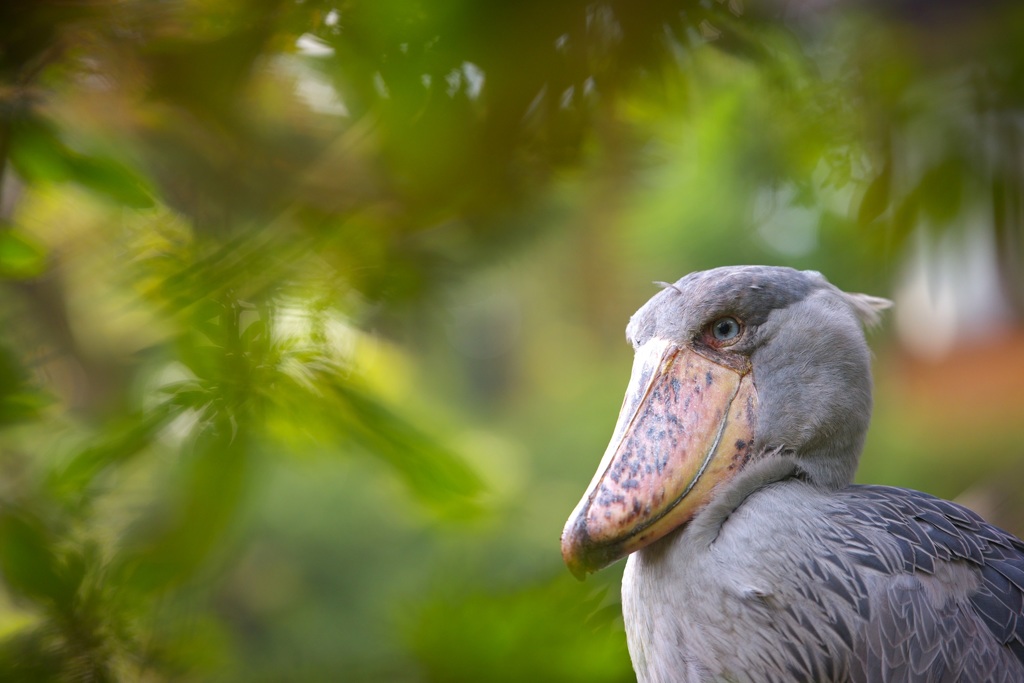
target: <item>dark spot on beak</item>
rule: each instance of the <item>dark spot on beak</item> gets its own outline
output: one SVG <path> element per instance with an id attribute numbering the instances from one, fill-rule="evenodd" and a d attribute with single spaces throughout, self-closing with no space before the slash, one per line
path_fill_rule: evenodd
<path id="1" fill-rule="evenodd" d="M 602 485 L 599 491 L 595 501 L 599 506 L 607 508 L 616 505 L 620 505 L 625 502 L 625 498 L 620 494 L 616 494 L 609 490 L 606 486 Z"/>
<path id="2" fill-rule="evenodd" d="M 737 440 L 735 445 L 737 449 L 738 450 L 742 450 L 746 448 L 747 447 L 747 443 L 745 441 L 741 440 Z"/>
<path id="3" fill-rule="evenodd" d="M 711 372 L 707 371 L 705 376 L 706 386 L 709 387 L 711 386 L 713 382 L 713 378 Z"/>

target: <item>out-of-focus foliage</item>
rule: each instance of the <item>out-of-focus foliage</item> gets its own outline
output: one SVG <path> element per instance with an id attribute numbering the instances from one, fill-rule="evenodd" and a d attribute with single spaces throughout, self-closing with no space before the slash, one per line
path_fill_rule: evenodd
<path id="1" fill-rule="evenodd" d="M 883 294 L 901 285 L 907 263 L 957 244 L 981 244 L 995 321 L 1015 330 L 1022 316 L 1024 13 L 1014 2 L 762 3 L 709 0 L 502 2 L 399 0 L 13 0 L 0 10 L 0 680 L 169 680 L 630 681 L 612 570 L 577 585 L 560 566 L 556 538 L 607 438 L 629 362 L 621 326 L 654 281 L 726 263 L 767 262 L 819 269 L 843 287 Z M 977 430 L 935 433 L 928 414 L 954 408 L 930 405 L 880 420 L 864 461 L 867 474 L 952 496 L 1020 463 L 1019 428 L 966 418 Z M 882 408 L 902 408 L 909 392 L 935 397 L 931 371 L 891 353 L 880 386 Z M 998 395 L 1007 417 L 1021 406 L 1018 393 L 994 374 L 976 404 Z M 959 459 L 958 449 L 974 447 L 991 458 Z M 914 479 L 921 462 L 946 464 Z M 1011 343 L 1002 363 L 1020 361 Z"/>

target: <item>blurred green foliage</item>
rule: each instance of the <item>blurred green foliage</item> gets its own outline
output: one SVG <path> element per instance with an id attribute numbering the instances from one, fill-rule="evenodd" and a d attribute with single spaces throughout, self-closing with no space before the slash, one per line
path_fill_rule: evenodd
<path id="1" fill-rule="evenodd" d="M 365 0 L 14 0 L 0 12 L 0 681 L 184 680 L 631 681 L 618 609 L 616 569 L 577 585 L 560 566 L 556 538 L 607 439 L 629 363 L 621 326 L 655 281 L 727 263 L 764 262 L 820 269 L 842 287 L 886 294 L 915 236 L 981 229 L 994 241 L 1000 289 L 1018 323 L 1024 308 L 1024 165 L 1020 164 L 1024 12 L 1013 3 L 797 3 L 700 0 L 517 2 Z M 865 468 L 925 488 L 898 464 L 935 454 L 949 466 L 931 481 L 948 496 L 962 492 L 978 463 L 956 464 L 953 440 L 911 414 L 909 422 L 882 419 Z M 1020 462 L 1008 432 L 987 432 L 994 467 Z M 883 407 L 899 402 L 882 381 Z M 871 460 L 872 449 L 901 457 Z"/>

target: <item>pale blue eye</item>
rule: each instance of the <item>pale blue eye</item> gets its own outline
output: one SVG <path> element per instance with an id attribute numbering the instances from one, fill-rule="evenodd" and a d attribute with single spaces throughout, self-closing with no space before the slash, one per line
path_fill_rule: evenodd
<path id="1" fill-rule="evenodd" d="M 727 341 L 736 337 L 740 331 L 740 325 L 734 318 L 728 317 L 724 317 L 714 322 L 712 326 L 712 333 L 716 340 L 723 341 Z"/>

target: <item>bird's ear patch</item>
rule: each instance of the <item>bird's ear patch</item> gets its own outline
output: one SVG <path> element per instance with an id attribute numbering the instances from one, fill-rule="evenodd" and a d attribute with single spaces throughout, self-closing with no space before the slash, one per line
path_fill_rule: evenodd
<path id="1" fill-rule="evenodd" d="M 864 325 L 869 328 L 873 328 L 879 324 L 881 320 L 881 312 L 893 306 L 893 302 L 887 299 L 859 293 L 849 293 L 843 292 L 844 297 Z"/>

